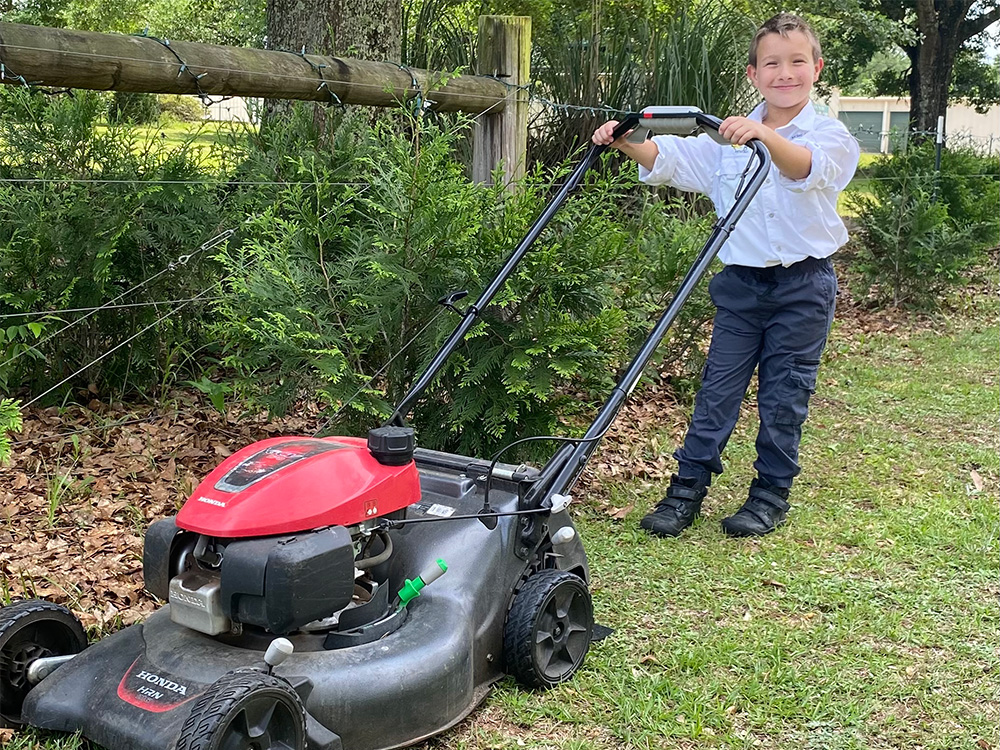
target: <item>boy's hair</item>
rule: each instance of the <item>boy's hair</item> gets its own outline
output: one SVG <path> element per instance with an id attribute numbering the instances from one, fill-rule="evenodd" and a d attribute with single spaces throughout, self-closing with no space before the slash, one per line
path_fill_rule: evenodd
<path id="1" fill-rule="evenodd" d="M 818 38 L 809 24 L 802 18 L 796 15 L 788 13 L 779 13 L 764 22 L 757 31 L 751 43 L 749 51 L 749 65 L 756 67 L 758 46 L 761 39 L 768 34 L 776 33 L 787 38 L 790 32 L 798 31 L 804 34 L 811 42 L 813 59 L 814 63 L 821 58 L 821 50 Z"/>

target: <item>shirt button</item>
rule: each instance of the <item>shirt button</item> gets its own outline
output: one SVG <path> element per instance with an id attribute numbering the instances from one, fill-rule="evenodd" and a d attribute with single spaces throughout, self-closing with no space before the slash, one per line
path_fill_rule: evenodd
<path id="1" fill-rule="evenodd" d="M 772 219 L 776 216 L 775 215 L 772 211 L 771 213 L 768 213 L 767 216 L 768 218 Z"/>

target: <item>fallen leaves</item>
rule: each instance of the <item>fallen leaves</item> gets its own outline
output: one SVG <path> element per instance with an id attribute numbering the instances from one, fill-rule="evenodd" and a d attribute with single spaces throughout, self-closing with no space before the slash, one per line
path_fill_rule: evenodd
<path id="1" fill-rule="evenodd" d="M 142 588 L 141 562 L 144 531 L 152 521 L 171 515 L 221 459 L 249 443 L 277 434 L 309 434 L 320 424 L 313 409 L 276 423 L 259 420 L 234 421 L 195 401 L 180 396 L 172 399 L 173 408 L 137 413 L 103 405 L 99 413 L 79 407 L 28 411 L 22 432 L 15 437 L 10 465 L 0 467 L 0 575 L 11 598 L 45 598 L 71 607 L 87 628 L 113 629 L 142 620 L 158 605 Z"/>
<path id="2" fill-rule="evenodd" d="M 970 471 L 970 477 L 976 492 L 982 492 L 984 488 L 984 482 L 980 474 L 974 469 Z"/>

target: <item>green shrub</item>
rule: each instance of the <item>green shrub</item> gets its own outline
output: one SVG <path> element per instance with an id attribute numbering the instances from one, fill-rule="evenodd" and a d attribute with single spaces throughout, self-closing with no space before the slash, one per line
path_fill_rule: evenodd
<path id="1" fill-rule="evenodd" d="M 103 122 L 104 101 L 100 95 L 79 91 L 72 97 L 50 97 L 20 89 L 5 89 L 0 106 L 0 222 L 0 315 L 99 307 L 140 286 L 118 302 L 130 304 L 188 298 L 208 288 L 215 278 L 207 252 L 186 263 L 176 262 L 220 231 L 223 224 L 220 187 L 188 148 L 167 149 L 155 139 L 142 140 L 135 130 Z M 45 317 L 10 318 L 0 341 L 0 390 L 39 394 L 153 323 L 170 308 L 146 306 L 111 309 L 91 315 L 83 323 L 66 328 L 86 313 L 55 312 Z M 204 306 L 191 305 L 88 369 L 53 394 L 52 399 L 64 398 L 73 388 L 95 386 L 100 395 L 146 392 L 161 381 L 178 352 L 194 349 L 202 342 L 198 327 Z"/>
<path id="2" fill-rule="evenodd" d="M 909 305 L 929 309 L 938 306 L 941 294 L 963 281 L 963 271 L 978 260 L 984 247 L 997 243 L 998 218 L 996 208 L 998 197 L 997 157 L 983 156 L 968 150 L 947 151 L 943 154 L 940 174 L 935 174 L 933 144 L 925 144 L 875 159 L 869 167 L 865 190 L 848 193 L 848 203 L 862 229 L 858 252 L 852 264 L 858 274 L 857 293 L 872 299 L 876 304 Z"/>
<path id="3" fill-rule="evenodd" d="M 333 145 L 320 141 L 309 117 L 299 114 L 285 127 L 274 122 L 261 136 L 240 173 L 250 177 L 256 168 L 292 181 L 249 226 L 246 241 L 219 254 L 226 276 L 224 301 L 218 305 L 213 337 L 226 343 L 225 362 L 237 371 L 239 394 L 250 404 L 280 412 L 300 397 L 317 395 L 332 409 L 348 406 L 336 430 L 352 433 L 385 419 L 458 321 L 435 304 L 442 295 L 466 289 L 474 299 L 534 221 L 566 169 L 554 173 L 535 168 L 516 192 L 469 183 L 453 151 L 459 131 L 413 122 L 379 122 L 371 132 L 359 125 L 338 129 Z M 585 407 L 591 392 L 606 396 L 616 368 L 631 353 L 636 336 L 661 300 L 658 284 L 673 281 L 687 269 L 676 256 L 697 252 L 679 221 L 666 218 L 661 206 L 642 213 L 645 221 L 630 220 L 620 207 L 634 187 L 634 178 L 595 176 L 565 204 L 413 413 L 422 445 L 479 455 L 524 434 L 547 434 L 564 418 Z"/>
<path id="4" fill-rule="evenodd" d="M 108 106 L 107 117 L 109 122 L 117 124 L 126 123 L 137 125 L 154 123 L 158 120 L 160 113 L 160 107 L 155 94 L 126 92 L 113 92 Z"/>
<path id="5" fill-rule="evenodd" d="M 157 97 L 159 115 L 168 121 L 191 122 L 201 121 L 205 116 L 206 108 L 196 97 L 177 95 L 162 95 Z"/>
<path id="6" fill-rule="evenodd" d="M 934 173 L 935 145 L 928 142 L 907 149 L 895 155 L 875 158 L 868 171 L 869 177 L 896 185 L 904 181 L 918 185 L 946 207 L 949 220 L 957 230 L 970 232 L 974 242 L 995 247 L 1000 229 L 1000 213 L 996 210 L 1000 199 L 1000 156 L 983 152 L 975 148 L 947 148 L 942 151 L 940 174 Z"/>
<path id="7" fill-rule="evenodd" d="M 18 403 L 10 399 L 0 399 L 0 466 L 9 459 L 12 444 L 8 433 L 20 431 L 22 425 L 22 418 Z"/>

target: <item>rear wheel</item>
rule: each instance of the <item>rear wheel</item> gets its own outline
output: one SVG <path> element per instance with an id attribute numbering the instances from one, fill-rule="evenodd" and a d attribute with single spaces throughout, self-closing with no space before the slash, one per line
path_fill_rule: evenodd
<path id="1" fill-rule="evenodd" d="M 190 715 L 183 725 L 176 750 L 306 750 L 305 713 L 301 699 L 288 682 L 275 676 L 253 671 L 229 672 L 219 679 L 194 703 Z"/>
<path id="2" fill-rule="evenodd" d="M 515 597 L 507 618 L 504 631 L 504 656 L 506 671 L 528 688 L 549 688 L 569 679 L 581 665 L 588 650 L 593 631 L 593 613 L 591 597 L 585 582 L 574 574 L 565 571 L 546 569 L 529 576 Z"/>
<path id="3" fill-rule="evenodd" d="M 87 646 L 86 634 L 78 619 L 64 606 L 41 600 L 18 601 L 0 610 L 0 727 L 14 727 L 22 725 L 21 713 L 23 702 L 29 690 L 33 687 L 28 678 L 29 666 L 39 658 L 77 654 Z"/>

